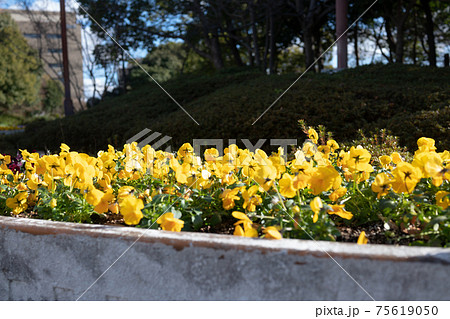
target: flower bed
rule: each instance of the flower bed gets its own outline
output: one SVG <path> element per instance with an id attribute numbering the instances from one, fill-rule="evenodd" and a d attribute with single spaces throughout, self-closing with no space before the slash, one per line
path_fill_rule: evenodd
<path id="1" fill-rule="evenodd" d="M 437 152 L 432 139 L 422 138 L 418 140 L 418 148 L 411 163 L 405 162 L 397 152 L 373 159 L 368 151 L 356 145 L 345 151 L 333 139 L 319 146 L 315 129 L 310 129 L 308 141 L 295 154 L 295 158 L 286 163 L 281 149 L 269 156 L 260 149 L 253 152 L 230 145 L 220 157 L 217 148 L 205 150 L 204 160 L 194 154 L 192 146 L 186 142 L 175 154 L 154 150 L 148 145 L 139 150 L 135 143 L 125 145 L 123 150 L 116 150 L 110 146 L 107 151 L 100 151 L 96 157 L 72 151 L 63 143 L 59 154 L 41 156 L 21 150 L 22 164 L 10 170 L 11 157 L 0 155 L 0 211 L 8 215 L 76 222 L 104 222 L 117 220 L 116 216 L 123 216 L 124 224 L 173 231 L 208 231 L 231 232 L 235 235 L 273 239 L 288 238 L 334 240 L 342 237 L 341 229 L 347 227 L 359 229 L 358 243 L 367 243 L 364 229 L 381 222 L 385 236 L 392 243 L 406 242 L 410 244 L 448 246 L 450 242 L 449 204 L 450 200 L 450 155 L 449 151 Z"/>
<path id="2" fill-rule="evenodd" d="M 447 286 L 450 261 L 449 249 L 422 247 L 397 247 L 385 245 L 372 245 L 362 246 L 346 243 L 319 242 L 299 240 L 285 240 L 275 241 L 188 232 L 172 232 L 131 228 L 58 222 L 5 217 L 0 216 L 0 300 L 278 300 L 371 300 L 371 297 L 377 300 L 449 300 L 450 294 Z"/>
<path id="3" fill-rule="evenodd" d="M 22 125 L 18 125 L 20 126 L 0 126 L 0 134 L 8 135 L 9 134 L 20 133 L 25 131 L 25 127 Z"/>

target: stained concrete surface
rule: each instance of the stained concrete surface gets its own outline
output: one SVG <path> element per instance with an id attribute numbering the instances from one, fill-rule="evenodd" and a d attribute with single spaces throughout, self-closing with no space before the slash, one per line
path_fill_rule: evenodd
<path id="1" fill-rule="evenodd" d="M 177 233 L 110 226 L 84 225 L 0 217 L 0 300 L 278 300 L 383 300 L 449 300 L 450 250 L 437 248 L 398 247 L 377 245 L 358 246 L 353 244 L 289 240 L 274 241 L 261 239 L 236 238 L 231 236 L 190 233 Z"/>

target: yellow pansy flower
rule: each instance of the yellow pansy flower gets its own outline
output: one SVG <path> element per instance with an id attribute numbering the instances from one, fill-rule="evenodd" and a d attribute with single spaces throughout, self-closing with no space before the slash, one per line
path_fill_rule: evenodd
<path id="1" fill-rule="evenodd" d="M 448 208 L 450 205 L 450 192 L 442 191 L 438 191 L 436 194 L 436 204 L 444 210 Z"/>
<path id="2" fill-rule="evenodd" d="M 233 189 L 225 189 L 224 191 L 220 196 L 222 199 L 223 208 L 226 210 L 227 210 L 231 209 L 235 207 L 235 200 L 239 200 L 241 198 L 238 196 L 237 195 L 239 191 L 239 188 L 235 188 Z"/>
<path id="3" fill-rule="evenodd" d="M 39 175 L 35 173 L 30 175 L 28 181 L 27 180 L 27 185 L 30 190 L 37 190 L 40 185 L 41 185 L 42 181 Z"/>
<path id="4" fill-rule="evenodd" d="M 115 198 L 114 194 L 112 193 L 112 189 L 110 189 L 105 193 L 103 193 L 103 195 L 101 198 L 100 202 L 95 206 L 94 210 L 98 213 L 100 214 L 108 212 L 109 209 L 111 204 L 114 202 Z"/>
<path id="5" fill-rule="evenodd" d="M 190 143 L 185 143 L 179 148 L 178 152 L 178 156 L 182 158 L 185 157 L 192 155 L 194 150 Z"/>
<path id="6" fill-rule="evenodd" d="M 374 171 L 373 167 L 369 164 L 371 157 L 370 153 L 365 149 L 361 147 L 356 147 L 356 149 L 353 145 L 350 149 L 349 157 L 347 163 L 346 163 L 348 168 L 359 172 L 367 172 L 369 173 Z"/>
<path id="7" fill-rule="evenodd" d="M 0 168 L 4 170 L 8 169 L 7 168 L 7 165 L 11 163 L 11 159 L 10 155 L 4 155 L 0 154 Z"/>
<path id="8" fill-rule="evenodd" d="M 270 227 L 266 227 L 263 231 L 265 234 L 264 238 L 269 239 L 274 239 L 278 240 L 282 239 L 282 235 L 281 234 L 276 227 L 272 226 L 268 226 Z"/>
<path id="9" fill-rule="evenodd" d="M 218 150 L 214 148 L 210 148 L 210 149 L 205 150 L 204 155 L 206 161 L 215 161 L 217 160 L 219 156 L 219 152 Z"/>
<path id="10" fill-rule="evenodd" d="M 391 155 L 392 162 L 397 165 L 398 164 L 401 162 L 403 162 L 403 158 L 401 156 L 398 152 L 393 152 Z"/>
<path id="11" fill-rule="evenodd" d="M 252 226 L 253 222 L 249 219 L 247 215 L 241 212 L 235 211 L 232 214 L 233 217 L 240 220 L 238 222 L 234 223 L 235 228 L 234 235 L 236 236 L 253 237 L 257 237 L 258 235 L 257 231 Z M 240 227 L 241 223 L 244 227 L 245 228 Z"/>
<path id="12" fill-rule="evenodd" d="M 318 134 L 313 128 L 309 128 L 308 131 L 308 135 L 309 139 L 311 139 L 314 144 L 317 144 L 318 140 Z"/>
<path id="13" fill-rule="evenodd" d="M 70 149 L 70 147 L 64 143 L 63 143 L 60 145 L 61 153 L 59 154 L 64 153 L 69 153 Z"/>
<path id="14" fill-rule="evenodd" d="M 100 202 L 104 194 L 103 192 L 95 188 L 93 188 L 89 190 L 85 196 L 86 201 L 90 204 L 94 206 L 97 206 Z"/>
<path id="15" fill-rule="evenodd" d="M 450 162 L 444 163 L 440 156 L 434 156 L 426 162 L 424 166 L 424 170 L 427 176 L 432 178 L 432 182 L 434 186 L 438 187 L 442 184 L 444 180 L 450 180 Z"/>
<path id="16" fill-rule="evenodd" d="M 421 170 L 408 163 L 402 162 L 396 165 L 397 166 L 393 171 L 394 180 L 392 184 L 393 189 L 397 193 L 411 193 L 414 189 L 417 183 L 418 183 L 422 176 Z"/>
<path id="17" fill-rule="evenodd" d="M 120 200 L 119 205 L 120 212 L 124 218 L 125 223 L 128 225 L 134 225 L 138 224 L 143 217 L 142 210 L 144 208 L 144 204 L 142 200 L 137 198 L 132 195 L 124 196 L 121 201 Z"/>
<path id="18" fill-rule="evenodd" d="M 388 169 L 392 168 L 391 167 L 392 158 L 388 155 L 383 155 L 379 157 L 380 164 L 381 164 L 383 168 Z"/>
<path id="19" fill-rule="evenodd" d="M 245 190 L 242 192 L 242 196 L 244 200 L 243 208 L 247 210 L 248 211 L 252 212 L 256 210 L 256 206 L 261 204 L 262 202 L 262 198 L 257 194 L 256 194 L 259 188 L 258 185 L 254 185 L 249 188 L 249 189 Z"/>
<path id="20" fill-rule="evenodd" d="M 346 194 L 347 190 L 348 189 L 344 187 L 340 187 L 337 189 L 329 195 L 329 199 L 335 202 L 336 201 L 340 198 Z"/>
<path id="21" fill-rule="evenodd" d="M 393 182 L 391 178 L 388 174 L 384 173 L 379 173 L 376 177 L 374 182 L 372 183 L 371 188 L 373 192 L 377 193 L 377 198 L 379 198 L 388 194 L 392 186 L 392 182 Z"/>
<path id="22" fill-rule="evenodd" d="M 124 198 L 128 196 L 133 194 L 135 191 L 134 187 L 130 186 L 123 186 L 119 188 L 117 198 L 119 202 Z"/>
<path id="23" fill-rule="evenodd" d="M 28 193 L 26 192 L 21 192 L 12 198 L 8 198 L 6 201 L 6 206 L 12 209 L 13 214 L 16 215 L 22 212 L 28 208 L 27 201 Z"/>
<path id="24" fill-rule="evenodd" d="M 333 168 L 335 167 L 331 166 L 324 166 L 314 167 L 310 175 L 309 183 L 313 194 L 316 195 L 320 194 L 322 192 L 330 190 L 332 188 L 336 189 L 340 187 L 342 180 L 338 172 Z"/>
<path id="25" fill-rule="evenodd" d="M 435 144 L 435 140 L 430 138 L 422 137 L 417 140 L 418 149 L 415 153 L 415 155 L 425 152 L 435 152 L 436 149 Z"/>
<path id="26" fill-rule="evenodd" d="M 162 230 L 178 232 L 180 232 L 184 225 L 184 221 L 181 220 L 174 217 L 173 213 L 169 212 L 165 213 L 157 219 L 157 222 L 160 226 Z"/>
<path id="27" fill-rule="evenodd" d="M 281 195 L 287 198 L 291 198 L 295 196 L 297 191 L 294 187 L 294 177 L 287 173 L 284 173 L 282 179 L 279 180 L 280 192 Z"/>
<path id="28" fill-rule="evenodd" d="M 64 164 L 64 160 L 63 162 L 62 159 L 55 155 L 47 155 L 42 158 L 44 162 L 46 170 L 50 175 L 55 176 L 62 176 L 64 173 L 63 168 Z"/>
<path id="29" fill-rule="evenodd" d="M 276 168 L 271 165 L 263 165 L 265 166 L 260 166 L 258 170 L 255 172 L 254 179 L 259 186 L 265 191 L 269 191 L 271 188 L 276 178 L 277 173 Z"/>
<path id="30" fill-rule="evenodd" d="M 335 140 L 331 139 L 327 141 L 327 146 L 330 147 L 331 152 L 333 152 L 337 150 L 338 148 L 339 150 L 339 145 Z"/>
<path id="31" fill-rule="evenodd" d="M 348 220 L 352 219 L 353 215 L 352 213 L 345 210 L 344 207 L 346 205 L 331 205 L 331 210 L 328 210 L 328 214 L 332 215 L 333 214 L 340 216 L 341 218 L 348 219 Z"/>

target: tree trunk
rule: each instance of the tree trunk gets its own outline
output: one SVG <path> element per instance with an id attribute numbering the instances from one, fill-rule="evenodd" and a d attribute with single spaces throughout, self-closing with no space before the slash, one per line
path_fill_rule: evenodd
<path id="1" fill-rule="evenodd" d="M 228 41 L 228 45 L 232 53 L 236 66 L 238 66 L 240 67 L 244 65 L 239 51 L 237 48 L 237 42 L 234 38 L 230 37 L 229 37 Z"/>
<path id="2" fill-rule="evenodd" d="M 253 55 L 252 44 L 250 36 L 247 30 L 246 35 L 247 49 L 247 53 L 249 61 L 250 66 L 253 67 L 254 65 L 254 60 L 255 60 Z"/>
<path id="3" fill-rule="evenodd" d="M 303 1 L 300 0 L 300 8 L 304 14 L 304 18 L 302 24 L 304 35 L 304 45 L 306 65 L 307 68 L 313 64 L 315 59 L 313 46 L 314 42 L 313 36 L 314 22 L 314 12 L 317 4 L 317 0 L 310 0 L 307 12 L 303 4 Z M 311 68 L 309 71 L 315 72 L 315 68 Z"/>
<path id="4" fill-rule="evenodd" d="M 240 67 L 244 65 L 239 51 L 237 47 L 238 43 L 237 39 L 239 38 L 236 33 L 233 23 L 229 16 L 226 16 L 225 21 L 226 19 L 226 31 L 229 35 L 226 39 L 229 48 L 233 56 L 236 65 Z"/>
<path id="5" fill-rule="evenodd" d="M 436 49 L 434 31 L 434 26 L 432 14 L 430 6 L 430 0 L 421 0 L 421 4 L 426 16 L 426 23 L 425 25 L 427 37 L 428 51 L 428 57 L 430 65 L 435 67 L 437 63 L 436 58 Z"/>
<path id="6" fill-rule="evenodd" d="M 387 36 L 387 40 L 389 49 L 389 61 L 391 64 L 394 60 L 393 58 L 395 51 L 396 53 L 396 44 L 393 39 L 391 25 L 389 16 L 388 18 L 385 18 L 385 28 Z"/>
<path id="7" fill-rule="evenodd" d="M 212 57 L 212 61 L 214 65 L 214 67 L 218 70 L 223 68 L 224 67 L 224 63 L 222 57 L 220 45 L 217 35 L 213 35 L 213 38 L 209 40 L 211 45 L 210 48 Z"/>
<path id="8" fill-rule="evenodd" d="M 359 57 L 358 40 L 358 22 L 355 23 L 354 36 L 354 47 L 356 63 L 356 67 L 360 66 L 359 65 Z"/>
<path id="9" fill-rule="evenodd" d="M 270 43 L 269 35 L 270 31 L 269 30 L 269 17 L 267 13 L 266 17 L 265 30 L 265 43 L 263 55 L 262 66 L 264 72 L 266 72 L 267 68 L 267 59 L 269 48 L 269 41 Z"/>
<path id="10" fill-rule="evenodd" d="M 261 67 L 261 60 L 258 43 L 258 33 L 256 25 L 255 17 L 254 8 L 252 1 L 250 1 L 249 4 L 249 10 L 251 22 L 252 29 L 253 47 L 253 53 L 255 62 L 257 67 Z"/>
<path id="11" fill-rule="evenodd" d="M 404 1 L 400 1 L 397 7 L 397 13 L 395 18 L 396 34 L 396 46 L 395 50 L 396 60 L 395 62 L 398 63 L 403 64 L 404 54 L 404 40 L 405 24 L 408 17 L 415 3 L 415 0 L 408 0 L 410 1 L 405 1 L 407 5 L 406 8 L 403 5 Z"/>
<path id="12" fill-rule="evenodd" d="M 271 13 L 269 20 L 270 29 L 269 48 L 270 53 L 269 64 L 269 74 L 274 74 L 276 73 L 275 66 L 275 61 L 277 52 L 275 42 L 275 38 L 274 15 Z"/>
<path id="13" fill-rule="evenodd" d="M 320 28 L 316 28 L 314 31 L 315 49 L 315 58 L 318 58 L 321 54 L 321 32 Z M 322 59 L 319 59 L 317 62 L 317 71 L 320 73 L 323 69 L 323 64 Z"/>
<path id="14" fill-rule="evenodd" d="M 123 92 L 126 93 L 127 91 L 127 73 L 125 67 L 125 54 L 123 50 L 122 52 L 122 67 L 123 85 Z"/>
<path id="15" fill-rule="evenodd" d="M 198 15 L 201 23 L 201 27 L 206 45 L 209 47 L 211 60 L 213 64 L 216 69 L 221 69 L 224 67 L 219 40 L 218 27 L 215 23 L 208 20 L 204 13 L 204 9 L 202 8 L 200 0 L 193 1 L 193 9 Z"/>
<path id="16" fill-rule="evenodd" d="M 412 52 L 412 56 L 413 64 L 416 65 L 417 63 L 417 45 L 418 39 L 417 20 L 417 13 L 415 13 L 414 16 L 414 34 Z"/>
<path id="17" fill-rule="evenodd" d="M 403 27 L 399 27 L 397 28 L 396 43 L 396 48 L 395 55 L 396 57 L 395 62 L 401 64 L 403 64 L 404 50 L 404 31 Z"/>
<path id="18" fill-rule="evenodd" d="M 303 39 L 304 45 L 304 49 L 306 64 L 306 68 L 310 67 L 313 64 L 314 60 L 313 42 L 313 38 L 311 32 L 311 30 L 305 29 L 304 30 Z M 311 71 L 315 71 L 312 68 Z"/>

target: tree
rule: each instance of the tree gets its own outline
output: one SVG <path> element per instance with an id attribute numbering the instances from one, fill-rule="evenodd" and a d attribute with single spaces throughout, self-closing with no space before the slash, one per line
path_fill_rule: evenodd
<path id="1" fill-rule="evenodd" d="M 40 2 L 32 0 L 15 0 L 16 4 L 24 13 L 35 32 L 43 35 L 51 33 L 60 32 L 60 17 L 59 13 L 51 11 L 45 11 L 49 1 Z M 70 57 L 73 52 L 69 52 L 69 70 L 70 76 L 71 98 L 77 100 L 77 105 L 80 109 L 84 109 L 84 90 L 82 78 L 76 75 L 82 67 L 81 63 L 77 65 Z M 62 57 L 62 53 L 55 50 L 50 52 L 46 49 L 53 47 L 55 43 L 55 39 L 41 36 L 38 40 L 38 49 L 36 49 L 44 66 L 51 64 L 63 64 Z M 81 53 L 84 66 L 90 69 L 91 65 L 89 62 L 89 55 L 84 49 L 77 36 L 78 28 L 67 28 L 67 38 L 71 41 L 71 45 L 75 44 Z M 64 81 L 62 72 L 56 68 L 43 67 L 41 72 L 51 78 L 59 78 L 62 83 Z M 71 17 L 66 13 L 67 25 L 76 22 L 71 20 Z M 66 2 L 67 12 L 74 11 L 69 6 L 70 4 Z M 46 86 L 46 80 L 43 80 L 43 85 Z M 64 92 L 63 86 L 61 91 Z M 77 49 L 74 53 L 78 52 Z M 46 52 L 46 54 L 41 53 Z"/>
<path id="2" fill-rule="evenodd" d="M 278 51 L 290 44 L 293 34 L 288 27 L 283 25 L 282 15 L 285 1 L 266 0 L 230 1 L 217 0 L 167 1 L 146 1 L 142 0 L 126 1 L 115 1 L 81 0 L 82 5 L 96 21 L 107 31 L 125 48 L 141 47 L 150 51 L 154 46 L 155 38 L 166 40 L 181 40 L 191 50 L 208 61 L 217 69 L 232 65 L 242 66 L 246 64 L 252 65 L 255 60 L 257 66 L 264 69 L 269 68 L 272 73 L 276 70 Z M 93 31 L 100 37 L 105 37 L 105 31 L 91 23 Z M 86 15 L 83 11 L 79 13 Z"/>
<path id="3" fill-rule="evenodd" d="M 10 111 L 16 108 L 29 107 L 39 104 L 40 79 L 41 66 L 36 54 L 29 46 L 17 26 L 8 13 L 0 12 L 0 108 L 3 111 Z"/>
<path id="4" fill-rule="evenodd" d="M 430 4 L 430 0 L 420 0 L 420 3 L 426 17 L 426 30 L 428 46 L 429 57 L 429 61 L 431 66 L 436 66 L 436 48 L 435 44 L 434 27 L 433 18 L 431 9 Z"/>
<path id="5" fill-rule="evenodd" d="M 169 42 L 152 49 L 140 63 L 143 68 L 158 82 L 164 82 L 182 73 L 187 57 L 187 53 L 184 47 L 184 44 L 179 42 Z M 142 82 L 142 80 L 148 79 L 148 76 L 137 66 L 133 66 L 131 69 L 131 82 Z"/>
<path id="6" fill-rule="evenodd" d="M 89 13 L 125 48 L 141 48 L 151 51 L 154 46 L 166 41 L 181 41 L 188 48 L 217 70 L 230 66 L 255 66 L 268 73 L 291 69 L 285 65 L 279 68 L 280 59 L 292 45 L 302 46 L 304 55 L 306 68 L 312 65 L 335 39 L 334 12 L 336 0 L 192 0 L 188 1 L 170 0 L 163 1 L 157 0 L 80 0 Z M 374 0 L 359 0 L 349 2 L 350 23 L 354 21 L 365 12 L 363 17 L 349 33 L 354 41 L 356 65 L 368 56 L 362 51 L 370 42 L 376 45 L 388 62 L 407 63 L 422 63 L 426 56 L 432 66 L 439 57 L 439 44 L 448 42 L 448 16 L 448 0 L 380 0 L 374 5 Z M 324 66 L 323 59 L 319 59 L 317 65 L 310 69 L 320 71 Z M 92 25 L 93 30 L 101 37 L 106 36 L 102 29 Z M 378 50 L 372 48 L 373 61 Z"/>
<path id="7" fill-rule="evenodd" d="M 44 97 L 42 102 L 43 106 L 43 110 L 48 113 L 63 113 L 63 103 L 64 95 L 62 86 L 60 82 L 56 80 L 50 79 L 52 78 L 47 78 L 43 87 L 44 93 Z"/>

